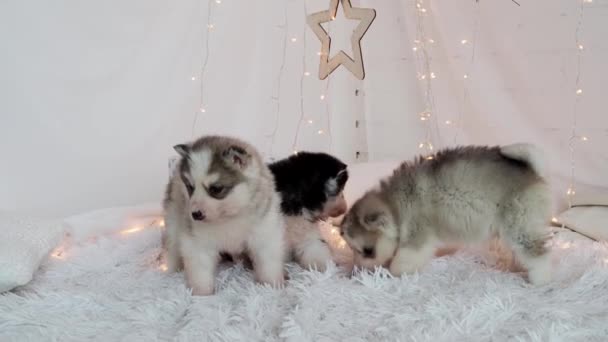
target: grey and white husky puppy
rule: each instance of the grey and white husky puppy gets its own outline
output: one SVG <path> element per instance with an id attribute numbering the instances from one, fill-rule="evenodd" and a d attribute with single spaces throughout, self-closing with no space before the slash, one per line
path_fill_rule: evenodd
<path id="1" fill-rule="evenodd" d="M 184 267 L 188 284 L 194 295 L 208 295 L 214 292 L 215 270 L 220 258 L 220 253 L 240 254 L 246 251 L 253 261 L 256 280 L 278 286 L 283 284 L 284 246 L 284 221 L 280 211 L 280 199 L 275 189 L 273 176 L 254 147 L 237 139 L 220 136 L 205 136 L 189 144 L 178 145 L 174 147 L 181 157 L 167 187 L 164 202 L 166 228 L 164 242 L 167 252 L 168 271 L 174 272 Z"/>
<path id="2" fill-rule="evenodd" d="M 551 277 L 551 264 L 547 244 L 548 234 L 546 227 L 550 217 L 551 203 L 549 187 L 544 177 L 545 169 L 541 152 L 530 144 L 515 144 L 502 147 L 489 147 L 469 146 L 443 150 L 430 157 L 419 157 L 415 162 L 405 162 L 376 188 L 369 191 L 352 206 L 342 222 L 341 233 L 355 254 L 355 264 L 363 267 L 388 266 L 391 273 L 397 276 L 418 270 L 430 259 L 439 243 L 472 243 L 498 236 L 510 246 L 521 263 L 527 268 L 529 281 L 534 284 L 539 285 L 549 282 Z"/>

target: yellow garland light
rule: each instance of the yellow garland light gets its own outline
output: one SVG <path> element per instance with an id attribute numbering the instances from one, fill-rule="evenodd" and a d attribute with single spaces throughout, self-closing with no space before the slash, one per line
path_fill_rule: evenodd
<path id="1" fill-rule="evenodd" d="M 124 235 L 130 234 L 141 231 L 143 228 L 143 227 L 139 225 L 136 225 L 131 228 L 121 231 L 121 234 Z"/>

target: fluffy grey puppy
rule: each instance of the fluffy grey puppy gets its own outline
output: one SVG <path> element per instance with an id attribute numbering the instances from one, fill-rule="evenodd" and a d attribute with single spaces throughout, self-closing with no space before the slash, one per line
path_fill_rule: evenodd
<path id="1" fill-rule="evenodd" d="M 375 189 L 369 191 L 353 205 L 342 222 L 341 233 L 355 254 L 355 264 L 363 267 L 388 266 L 391 273 L 397 276 L 416 271 L 431 258 L 437 246 L 442 243 L 474 243 L 498 236 L 511 246 L 518 259 L 528 270 L 528 278 L 531 283 L 539 285 L 549 282 L 551 277 L 549 251 L 546 243 L 548 236 L 546 226 L 550 217 L 551 204 L 549 187 L 543 176 L 545 171 L 541 152 L 530 144 L 515 144 L 502 147 L 484 147 L 470 146 L 443 150 L 428 158 L 419 158 L 413 162 L 405 162 Z"/>
<path id="2" fill-rule="evenodd" d="M 280 211 L 280 197 L 275 191 L 273 176 L 254 147 L 240 140 L 219 136 L 205 136 L 190 144 L 178 145 L 174 147 L 181 156 L 178 166 L 167 187 L 164 202 L 166 228 L 164 242 L 167 252 L 168 271 L 173 272 L 184 267 L 188 284 L 194 295 L 208 295 L 214 292 L 215 270 L 220 258 L 220 253 L 240 254 L 246 251 L 253 261 L 257 281 L 279 286 L 283 283 L 283 267 L 285 255 L 284 236 L 284 221 Z"/>

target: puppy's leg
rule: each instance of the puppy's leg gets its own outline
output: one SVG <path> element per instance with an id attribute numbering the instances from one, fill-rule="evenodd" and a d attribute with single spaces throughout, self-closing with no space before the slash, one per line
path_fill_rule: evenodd
<path id="1" fill-rule="evenodd" d="M 187 280 L 188 287 L 192 289 L 192 295 L 204 296 L 214 294 L 214 289 L 215 271 L 217 266 L 219 254 L 213 250 L 212 254 L 208 251 L 198 252 L 192 252 L 188 251 L 184 253 L 184 264 Z"/>
<path id="2" fill-rule="evenodd" d="M 167 227 L 163 232 L 161 238 L 161 243 L 163 247 L 166 251 L 166 257 L 167 269 L 169 273 L 173 273 L 178 271 L 182 269 L 183 267 L 180 251 L 177 243 L 176 234 L 177 234 L 176 223 L 169 217 L 166 218 L 167 223 Z"/>
<path id="3" fill-rule="evenodd" d="M 525 189 L 504 205 L 503 228 L 502 236 L 511 246 L 518 259 L 528 270 L 528 277 L 530 282 L 535 285 L 542 285 L 548 283 L 551 279 L 551 264 L 550 251 L 546 245 L 549 235 L 545 227 L 550 216 L 550 200 L 549 191 L 545 183 L 538 183 Z"/>
<path id="4" fill-rule="evenodd" d="M 283 269 L 285 256 L 284 230 L 281 220 L 278 219 L 271 223 L 264 223 L 260 230 L 254 234 L 253 238 L 248 243 L 249 256 L 252 260 L 257 281 L 279 287 L 283 285 L 284 280 Z"/>
<path id="5" fill-rule="evenodd" d="M 392 260 L 389 267 L 390 272 L 395 276 L 400 276 L 404 273 L 413 273 L 420 269 L 433 255 L 435 251 L 435 246 L 429 241 L 421 244 L 405 244 L 400 246 Z"/>
<path id="6" fill-rule="evenodd" d="M 326 241 L 322 237 L 319 230 L 315 227 L 306 232 L 298 237 L 302 240 L 294 241 L 294 253 L 296 260 L 302 267 L 307 268 L 315 269 L 321 272 L 325 271 L 328 263 L 333 261 L 331 251 Z"/>
<path id="7" fill-rule="evenodd" d="M 550 250 L 546 244 L 547 237 L 535 232 L 520 232 L 518 234 L 509 237 L 509 241 L 517 258 L 528 270 L 528 280 L 534 285 L 539 286 L 550 282 L 551 278 L 551 265 Z"/>
<path id="8" fill-rule="evenodd" d="M 173 244 L 169 244 L 167 247 L 167 252 L 166 256 L 167 268 L 168 272 L 171 273 L 177 272 L 183 268 L 182 259 L 179 252 L 179 248 Z"/>

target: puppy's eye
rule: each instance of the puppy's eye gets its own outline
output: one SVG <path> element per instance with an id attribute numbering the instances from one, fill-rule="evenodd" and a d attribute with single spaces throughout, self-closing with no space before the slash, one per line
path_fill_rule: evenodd
<path id="1" fill-rule="evenodd" d="M 207 190 L 209 195 L 216 198 L 222 198 L 225 193 L 227 189 L 226 187 L 220 184 L 214 184 L 210 186 L 209 186 Z"/>
<path id="2" fill-rule="evenodd" d="M 342 236 L 343 238 L 344 234 L 344 231 L 341 230 L 340 232 L 340 236 Z"/>

